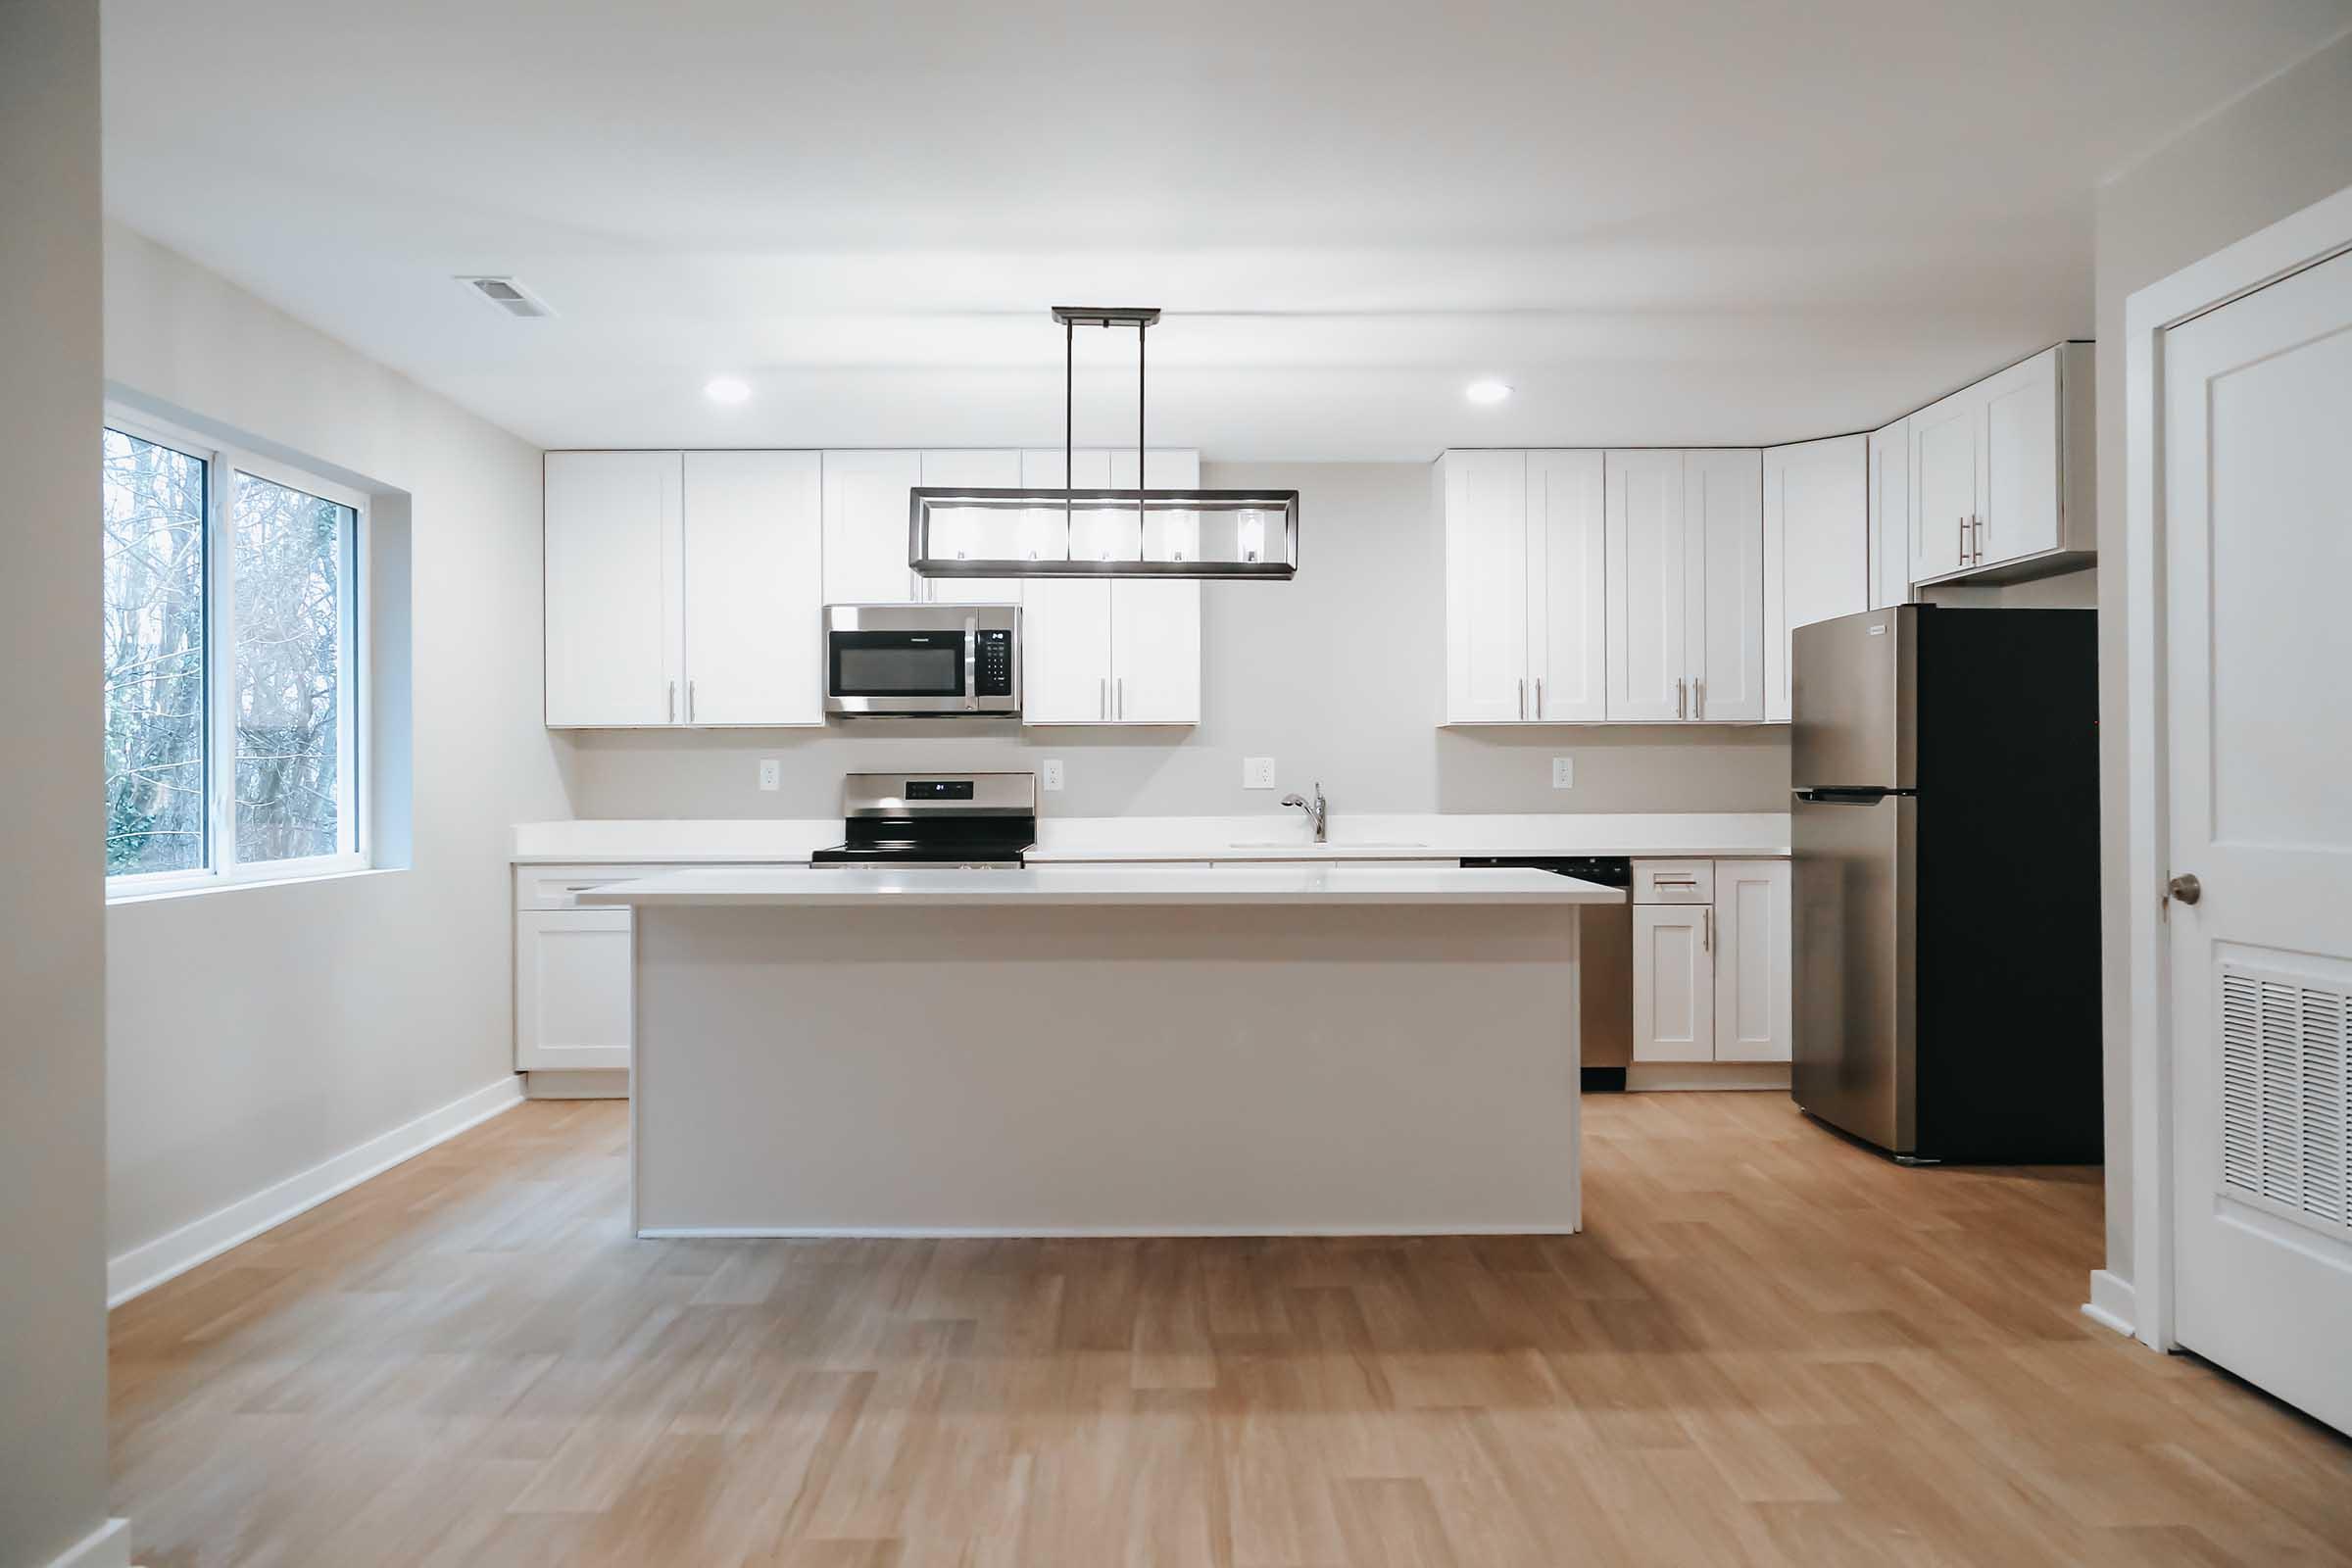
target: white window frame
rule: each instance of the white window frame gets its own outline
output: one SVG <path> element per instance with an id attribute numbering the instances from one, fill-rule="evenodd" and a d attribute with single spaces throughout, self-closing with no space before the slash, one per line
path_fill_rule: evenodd
<path id="1" fill-rule="evenodd" d="M 183 870 L 103 875 L 108 902 L 348 874 L 370 868 L 372 835 L 368 817 L 368 794 L 360 787 L 368 757 L 368 575 L 359 568 L 370 538 L 368 495 L 301 468 L 110 402 L 104 407 L 104 427 L 196 458 L 207 465 L 204 532 L 204 702 L 203 769 L 206 791 L 204 866 Z M 235 836 L 236 714 L 234 710 L 235 625 L 233 508 L 235 483 L 240 472 L 350 508 L 355 517 L 342 546 L 337 588 L 340 622 L 337 781 L 338 850 L 333 854 L 269 861 L 239 862 Z"/>

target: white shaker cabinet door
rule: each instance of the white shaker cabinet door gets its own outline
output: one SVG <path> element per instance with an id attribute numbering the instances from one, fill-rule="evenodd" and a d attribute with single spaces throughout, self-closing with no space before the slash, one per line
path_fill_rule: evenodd
<path id="1" fill-rule="evenodd" d="M 921 483 L 921 456 L 918 452 L 846 450 L 823 453 L 824 597 L 827 604 L 906 603 L 914 599 L 918 585 L 908 565 L 908 492 Z"/>
<path id="2" fill-rule="evenodd" d="M 1029 724 L 1105 723 L 1110 721 L 1111 619 L 1111 583 L 1100 578 L 1037 578 L 1025 584 L 1022 624 L 1022 719 Z"/>
<path id="3" fill-rule="evenodd" d="M 1634 1057 L 1635 1062 L 1713 1060 L 1715 1045 L 1713 957 L 1709 936 L 1712 908 L 1702 905 L 1637 905 L 1633 910 L 1634 977 Z"/>
<path id="4" fill-rule="evenodd" d="M 1527 454 L 1520 451 L 1455 451 L 1442 458 L 1439 480 L 1445 534 L 1446 655 L 1446 723 L 1515 722 L 1529 717 L 1527 491 Z"/>
<path id="5" fill-rule="evenodd" d="M 552 727 L 663 725 L 676 719 L 682 655 L 680 629 L 680 454 L 673 452 L 550 452 L 545 458 L 545 722 Z"/>
<path id="6" fill-rule="evenodd" d="M 822 496 L 820 456 L 807 451 L 703 451 L 684 456 L 684 586 L 685 690 L 679 710 L 682 721 L 703 725 L 821 724 Z"/>
<path id="7" fill-rule="evenodd" d="M 1683 453 L 1670 450 L 1640 449 L 1605 453 L 1607 636 L 1607 717 L 1614 720 L 1673 720 L 1690 716 L 1688 610 Z"/>
<path id="8" fill-rule="evenodd" d="M 625 907 L 590 909 L 527 910 L 516 912 L 515 971 L 516 1069 L 522 1071 L 625 1068 L 629 1063 L 633 1025 L 633 959 L 630 910 Z"/>
<path id="9" fill-rule="evenodd" d="M 919 461 L 920 482 L 923 487 L 958 487 L 1018 488 L 1022 483 L 1022 454 L 1016 450 L 945 450 L 923 451 Z M 1013 559 L 1022 553 L 1022 514 L 1012 511 L 973 516 L 964 523 L 973 530 L 972 537 L 958 541 L 934 540 L 934 548 L 960 548 L 974 558 Z M 1016 604 L 1022 601 L 1023 579 L 943 578 L 923 579 L 923 596 L 931 603 L 987 604 Z"/>
<path id="10" fill-rule="evenodd" d="M 1605 567 L 1605 491 L 1602 453 L 1591 451 L 1538 451 L 1527 454 L 1527 662 L 1533 684 L 1527 707 L 1530 718 L 1554 722 L 1597 720 L 1606 718 L 1607 587 Z"/>
<path id="11" fill-rule="evenodd" d="M 1870 610 L 1907 603 L 1911 594 L 1910 527 L 1909 422 L 1908 416 L 1872 433 L 1869 438 Z"/>
<path id="12" fill-rule="evenodd" d="M 1694 720 L 1723 721 L 1761 720 L 1765 715 L 1765 658 L 1761 452 L 1754 450 L 1706 450 L 1687 454 L 1684 486 L 1688 553 L 1690 716 Z"/>
<path id="13" fill-rule="evenodd" d="M 1792 632 L 1797 627 L 1868 609 L 1868 438 L 1852 435 L 1767 449 L 1764 455 L 1763 521 L 1766 637 L 1765 719 L 1778 723 L 1790 720 Z"/>
<path id="14" fill-rule="evenodd" d="M 1791 1055 L 1792 995 L 1791 879 L 1789 862 L 1783 860 L 1717 860 L 1714 869 L 1714 1059 L 1721 1061 L 1788 1061 Z"/>
<path id="15" fill-rule="evenodd" d="M 1960 569 L 1973 552 L 1973 520 L 1979 514 L 1979 449 L 1983 408 L 1977 389 L 1971 387 L 1909 416 L 1912 504 L 1911 568 L 1914 582 L 1927 581 Z"/>
<path id="16" fill-rule="evenodd" d="M 1987 564 L 2055 549 L 2060 544 L 2059 406 L 2059 349 L 2053 347 L 1980 383 L 1984 412 L 1978 486 L 1982 526 L 1975 540 L 1977 564 Z"/>
<path id="17" fill-rule="evenodd" d="M 1200 581 L 1115 579 L 1109 583 L 1111 720 L 1131 724 L 1196 724 L 1200 717 Z"/>

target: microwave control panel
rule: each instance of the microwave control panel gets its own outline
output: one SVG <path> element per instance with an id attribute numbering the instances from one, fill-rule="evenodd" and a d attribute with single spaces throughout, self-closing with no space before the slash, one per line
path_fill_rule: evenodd
<path id="1" fill-rule="evenodd" d="M 977 632 L 976 666 L 976 697 L 1008 697 L 1012 695 L 1012 660 L 1011 631 L 1003 629 L 984 629 Z"/>

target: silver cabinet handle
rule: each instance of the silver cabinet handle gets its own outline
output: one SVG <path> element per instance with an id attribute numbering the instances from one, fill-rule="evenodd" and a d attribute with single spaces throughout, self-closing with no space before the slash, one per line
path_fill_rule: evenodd
<path id="1" fill-rule="evenodd" d="M 1693 706 L 1693 719 L 1703 719 L 1704 711 L 1704 678 L 1693 678 L 1692 684 Z"/>
<path id="2" fill-rule="evenodd" d="M 675 723 L 677 716 L 677 682 L 673 679 L 668 682 L 666 721 Z"/>
<path id="3" fill-rule="evenodd" d="M 1527 695 L 1526 686 L 1526 680 L 1524 675 L 1517 680 L 1517 715 L 1519 719 L 1525 720 L 1527 716 L 1526 700 Z"/>
<path id="4" fill-rule="evenodd" d="M 1687 717 L 1687 678 L 1678 678 L 1676 684 L 1676 718 L 1682 719 Z"/>
<path id="5" fill-rule="evenodd" d="M 1099 717 L 1105 720 L 1110 717 L 1108 682 L 1108 676 L 1103 676 L 1099 683 Z"/>
<path id="6" fill-rule="evenodd" d="M 1544 681 L 1543 677 L 1539 676 L 1535 680 L 1535 707 L 1534 715 L 1536 719 L 1542 720 L 1544 713 Z"/>
<path id="7" fill-rule="evenodd" d="M 1114 684 L 1114 699 L 1113 717 L 1123 721 L 1124 715 L 1124 677 L 1116 677 Z"/>
<path id="8" fill-rule="evenodd" d="M 691 725 L 695 720 L 695 704 L 696 684 L 694 678 L 689 678 L 686 687 L 686 721 Z"/>
<path id="9" fill-rule="evenodd" d="M 1982 564 L 1984 556 L 1983 535 L 1984 530 L 1984 523 L 1980 515 L 1973 519 L 1972 537 L 1973 557 L 1973 564 Z"/>
<path id="10" fill-rule="evenodd" d="M 1702 952 L 1711 953 L 1711 907 L 1702 906 Z"/>
<path id="11" fill-rule="evenodd" d="M 1958 529 L 1958 539 L 1956 564 L 1970 564 L 1970 552 L 1968 542 L 1969 521 L 1966 515 L 1956 518 Z"/>

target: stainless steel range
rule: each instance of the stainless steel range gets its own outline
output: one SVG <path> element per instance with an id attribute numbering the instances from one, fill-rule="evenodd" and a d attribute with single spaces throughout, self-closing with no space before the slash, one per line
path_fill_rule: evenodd
<path id="1" fill-rule="evenodd" d="M 814 852 L 811 863 L 822 866 L 955 867 L 1019 867 L 1036 838 L 1036 781 L 1034 773 L 858 773 L 846 776 L 843 789 L 846 839 L 842 845 Z"/>

